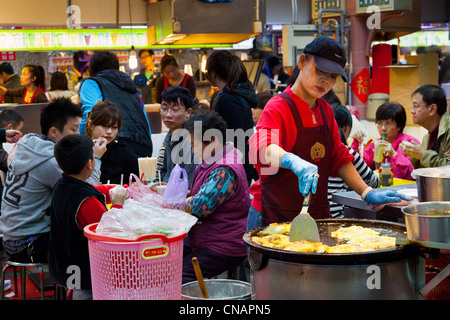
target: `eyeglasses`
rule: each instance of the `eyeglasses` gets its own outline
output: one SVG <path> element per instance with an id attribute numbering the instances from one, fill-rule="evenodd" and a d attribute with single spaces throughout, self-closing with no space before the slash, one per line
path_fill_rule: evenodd
<path id="1" fill-rule="evenodd" d="M 411 108 L 411 111 L 415 111 L 422 107 L 428 107 L 426 106 L 425 106 L 413 104 Z"/>
<path id="2" fill-rule="evenodd" d="M 171 113 L 173 115 L 177 115 L 181 113 L 183 111 L 179 108 L 166 108 L 162 107 L 161 109 L 160 107 L 160 113 L 163 115 L 167 115 L 165 114 Z"/>
<path id="3" fill-rule="evenodd" d="M 382 128 L 384 126 L 387 128 L 391 128 L 396 126 L 397 124 L 394 122 L 377 122 L 376 125 L 378 128 Z"/>

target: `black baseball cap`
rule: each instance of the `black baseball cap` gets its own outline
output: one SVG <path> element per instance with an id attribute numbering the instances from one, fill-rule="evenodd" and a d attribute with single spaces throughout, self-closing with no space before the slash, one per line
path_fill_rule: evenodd
<path id="1" fill-rule="evenodd" d="M 344 81 L 347 82 L 347 76 L 345 70 L 346 60 L 346 56 L 345 51 L 342 45 L 334 39 L 329 37 L 322 36 L 316 38 L 304 48 L 304 53 L 312 54 L 315 58 L 315 63 L 318 68 L 322 71 L 328 73 L 340 74 Z"/>

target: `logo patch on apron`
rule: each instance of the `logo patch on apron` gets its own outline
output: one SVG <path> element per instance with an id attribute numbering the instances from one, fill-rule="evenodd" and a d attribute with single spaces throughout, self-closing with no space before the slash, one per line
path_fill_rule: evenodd
<path id="1" fill-rule="evenodd" d="M 319 162 L 321 158 L 324 158 L 325 156 L 326 151 L 324 145 L 318 142 L 316 142 L 311 148 L 311 152 L 310 150 L 311 155 L 311 159 L 315 162 Z"/>

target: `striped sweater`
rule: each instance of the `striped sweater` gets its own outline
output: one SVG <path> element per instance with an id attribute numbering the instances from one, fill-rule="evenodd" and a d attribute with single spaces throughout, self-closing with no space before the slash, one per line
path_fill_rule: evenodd
<path id="1" fill-rule="evenodd" d="M 333 218 L 339 218 L 343 216 L 344 206 L 340 204 L 335 203 L 331 201 L 333 193 L 343 192 L 348 191 L 348 188 L 344 181 L 339 177 L 329 177 L 328 182 L 328 201 L 330 205 L 330 213 Z M 347 146 L 349 150 L 350 154 L 354 156 L 353 164 L 355 168 L 365 183 L 369 186 L 373 188 L 377 188 L 380 186 L 380 182 L 379 178 L 365 163 L 360 155 L 355 151 L 351 148 Z"/>

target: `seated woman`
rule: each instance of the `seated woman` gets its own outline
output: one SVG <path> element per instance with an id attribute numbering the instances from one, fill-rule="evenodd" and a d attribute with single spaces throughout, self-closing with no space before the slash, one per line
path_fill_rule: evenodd
<path id="1" fill-rule="evenodd" d="M 391 166 L 394 178 L 396 178 L 412 180 L 411 173 L 414 169 L 408 156 L 404 154 L 400 147 L 400 143 L 403 141 L 414 141 L 420 144 L 420 142 L 415 138 L 409 135 L 402 133 L 406 123 L 406 113 L 404 107 L 398 103 L 390 102 L 386 102 L 379 107 L 376 112 L 376 126 L 381 137 L 378 139 L 380 144 L 384 147 L 384 154 L 382 163 L 388 162 Z M 376 169 L 374 159 L 374 148 L 375 144 L 371 142 L 364 150 L 363 158 L 366 164 L 373 169 Z M 355 139 L 352 145 L 353 150 L 358 150 L 358 143 Z M 384 140 L 381 139 L 384 135 Z"/>
<path id="2" fill-rule="evenodd" d="M 52 74 L 50 82 L 50 86 L 49 90 L 46 94 L 47 98 L 50 100 L 62 97 L 70 98 L 72 95 L 72 91 L 69 90 L 68 86 L 68 82 L 67 78 L 65 74 L 59 71 L 57 71 Z"/>
<path id="3" fill-rule="evenodd" d="M 350 153 L 354 157 L 353 164 L 361 177 L 367 185 L 373 188 L 378 188 L 380 185 L 380 179 L 365 163 L 359 154 L 351 148 L 347 146 L 347 140 L 351 131 L 353 122 L 352 121 L 352 117 L 350 111 L 344 106 L 340 104 L 333 106 L 334 115 L 339 129 L 341 140 L 347 147 Z M 340 204 L 331 201 L 333 193 L 343 192 L 348 191 L 348 188 L 344 182 L 340 177 L 328 177 L 328 201 L 330 205 L 330 213 L 333 218 L 337 218 L 342 217 L 344 206 Z"/>
<path id="4" fill-rule="evenodd" d="M 197 280 L 192 263 L 192 257 L 197 257 L 204 277 L 211 278 L 239 264 L 247 255 L 246 246 L 242 239 L 246 229 L 248 211 L 250 206 L 249 190 L 244 168 L 237 151 L 232 142 L 225 142 L 226 122 L 216 113 L 201 113 L 191 116 L 182 126 L 189 132 L 193 151 L 202 162 L 196 168 L 190 192 L 191 196 L 186 199 L 186 211 L 199 218 L 198 223 L 192 227 L 188 235 L 189 247 L 185 248 L 183 263 L 183 283 Z M 200 121 L 202 130 L 195 129 Z M 203 141 L 208 136 L 210 141 Z"/>
<path id="5" fill-rule="evenodd" d="M 139 176 L 138 157 L 126 142 L 117 138 L 117 135 L 121 125 L 122 117 L 118 107 L 113 103 L 107 100 L 97 102 L 89 113 L 86 128 L 86 134 L 94 140 L 103 137 L 107 140 L 107 149 L 101 160 L 101 174 L 100 181 L 104 184 L 109 183 L 113 184 L 128 183 L 130 174 L 133 173 Z"/>

